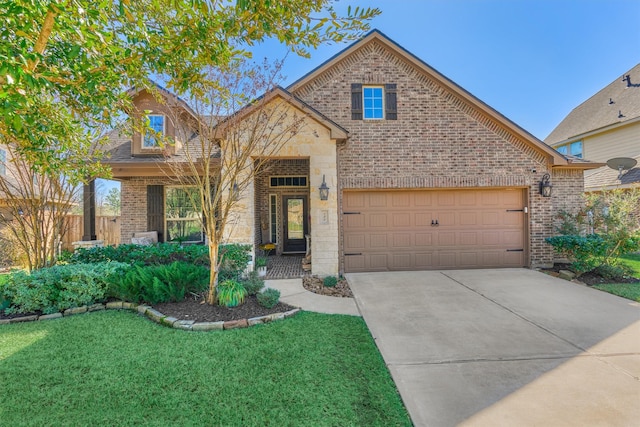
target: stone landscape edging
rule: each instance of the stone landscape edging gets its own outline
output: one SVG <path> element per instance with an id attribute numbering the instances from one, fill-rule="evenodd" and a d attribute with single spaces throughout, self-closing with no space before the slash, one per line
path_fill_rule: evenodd
<path id="1" fill-rule="evenodd" d="M 200 331 L 223 330 L 242 328 L 268 323 L 290 317 L 298 313 L 301 309 L 297 308 L 284 312 L 280 312 L 248 319 L 243 319 L 227 321 L 207 322 L 196 322 L 192 320 L 180 320 L 174 317 L 164 315 L 150 306 L 120 301 L 115 301 L 104 304 L 97 304 L 67 309 L 67 311 L 44 315 L 32 315 L 8 319 L 0 319 L 0 325 L 5 324 L 10 324 L 34 321 L 55 319 L 85 313 L 106 310 L 127 310 L 136 312 L 161 325 L 176 329 L 191 331 Z"/>

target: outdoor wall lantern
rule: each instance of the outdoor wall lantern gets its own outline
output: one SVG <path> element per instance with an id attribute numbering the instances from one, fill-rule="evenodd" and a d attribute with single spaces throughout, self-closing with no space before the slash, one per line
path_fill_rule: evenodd
<path id="1" fill-rule="evenodd" d="M 319 188 L 319 192 L 320 200 L 324 201 L 328 200 L 329 191 L 329 187 L 327 185 L 325 181 L 325 175 L 323 175 L 323 180 L 321 185 Z"/>
<path id="2" fill-rule="evenodd" d="M 550 182 L 550 175 L 549 173 L 545 173 L 542 178 L 539 184 L 539 188 L 540 194 L 544 197 L 550 197 L 552 192 L 552 187 L 553 187 Z"/>

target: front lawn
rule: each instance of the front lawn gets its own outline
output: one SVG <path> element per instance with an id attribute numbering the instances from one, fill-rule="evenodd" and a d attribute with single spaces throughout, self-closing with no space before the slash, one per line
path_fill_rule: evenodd
<path id="1" fill-rule="evenodd" d="M 619 283 L 614 284 L 603 284 L 593 286 L 597 289 L 622 297 L 635 301 L 640 302 L 640 283 Z M 629 267 L 633 270 L 633 276 L 640 279 L 640 254 L 628 254 L 620 258 L 621 262 Z"/>
<path id="2" fill-rule="evenodd" d="M 0 425 L 180 425 L 295 426 L 299 425 L 328 426 L 382 426 L 411 425 L 410 420 L 381 357 L 362 319 L 357 317 L 328 315 L 303 312 L 287 320 L 240 330 L 202 333 L 180 331 L 158 326 L 132 313 L 109 311 L 74 316 L 64 319 L 0 326 Z"/>

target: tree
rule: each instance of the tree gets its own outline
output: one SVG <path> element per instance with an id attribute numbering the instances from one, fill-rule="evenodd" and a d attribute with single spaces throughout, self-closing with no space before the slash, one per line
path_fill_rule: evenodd
<path id="1" fill-rule="evenodd" d="M 378 9 L 348 8 L 345 15 L 338 14 L 333 7 L 333 0 L 146 0 L 92 1 L 86 0 L 44 1 L 12 0 L 0 2 L 0 14 L 4 20 L 0 32 L 0 144 L 13 147 L 14 152 L 37 174 L 48 177 L 64 177 L 64 181 L 74 185 L 98 177 L 109 177 L 109 172 L 96 159 L 102 158 L 101 145 L 107 130 L 113 128 L 131 108 L 125 87 L 149 87 L 148 76 L 163 76 L 170 90 L 205 99 L 210 86 L 209 73 L 212 68 L 224 69 L 249 56 L 249 46 L 274 37 L 297 54 L 309 56 L 308 50 L 325 43 L 355 39 L 368 29 L 368 21 L 380 13 Z"/>
<path id="2" fill-rule="evenodd" d="M 178 184 L 191 187 L 191 191 L 182 191 L 182 196 L 188 197 L 194 212 L 202 212 L 201 220 L 208 244 L 211 270 L 207 303 L 215 305 L 218 274 L 222 260 L 219 253 L 219 246 L 224 240 L 233 221 L 233 216 L 239 200 L 239 195 L 245 192 L 256 174 L 261 172 L 269 158 L 275 155 L 287 142 L 292 141 L 305 126 L 306 115 L 292 108 L 285 102 L 272 95 L 280 77 L 279 71 L 282 64 L 256 66 L 255 64 L 237 62 L 233 68 L 210 70 L 210 77 L 207 83 L 200 86 L 200 94 L 191 98 L 190 106 L 197 116 L 190 125 L 180 127 L 183 134 L 179 139 L 190 142 L 183 148 L 179 159 L 167 158 L 167 164 L 171 166 L 168 178 L 176 180 Z M 174 108 L 174 123 L 186 119 L 180 108 Z M 198 138 L 190 138 L 194 127 L 197 131 Z M 168 200 L 166 206 L 178 205 Z M 169 145 L 173 141 L 164 141 Z"/>
<path id="3" fill-rule="evenodd" d="M 1 163 L 2 172 L 0 176 L 0 198 L 4 202 L 0 220 L 4 239 L 10 242 L 16 260 L 30 271 L 52 265 L 55 261 L 59 251 L 62 237 L 67 230 L 68 223 L 66 219 L 69 209 L 74 205 L 73 201 L 77 196 L 78 186 L 73 185 L 64 175 L 51 171 L 47 172 L 33 168 L 31 164 L 16 152 L 13 146 L 9 145 L 5 149 L 5 158 Z"/>
<path id="4" fill-rule="evenodd" d="M 109 210 L 111 214 L 116 216 L 120 215 L 121 203 L 121 196 L 120 191 L 117 187 L 112 187 L 104 198 L 104 204 Z"/>

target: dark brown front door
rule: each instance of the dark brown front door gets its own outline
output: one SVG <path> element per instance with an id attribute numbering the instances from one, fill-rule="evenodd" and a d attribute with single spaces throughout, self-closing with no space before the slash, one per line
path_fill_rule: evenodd
<path id="1" fill-rule="evenodd" d="M 284 213 L 283 218 L 284 237 L 283 248 L 283 252 L 305 252 L 306 248 L 306 244 L 305 235 L 308 234 L 308 217 L 307 196 L 303 195 L 288 195 L 283 197 L 283 209 Z"/>

